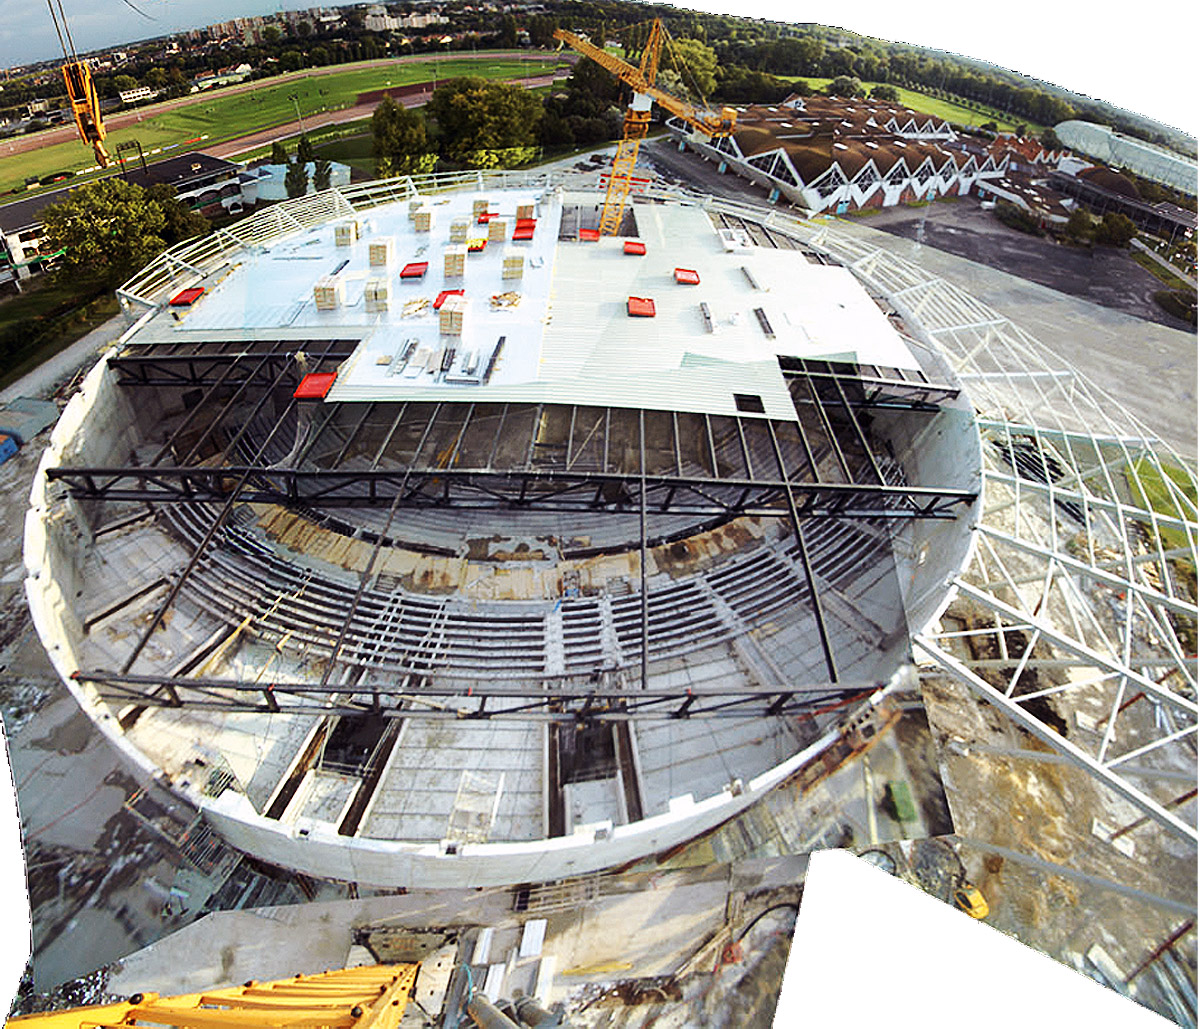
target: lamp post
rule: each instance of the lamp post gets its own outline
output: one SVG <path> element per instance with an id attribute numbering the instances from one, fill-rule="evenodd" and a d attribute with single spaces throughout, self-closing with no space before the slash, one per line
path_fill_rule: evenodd
<path id="1" fill-rule="evenodd" d="M 293 101 L 296 111 L 296 113 L 300 134 L 303 135 L 304 129 L 302 118 L 300 112 L 297 93 L 288 93 L 287 97 Z"/>

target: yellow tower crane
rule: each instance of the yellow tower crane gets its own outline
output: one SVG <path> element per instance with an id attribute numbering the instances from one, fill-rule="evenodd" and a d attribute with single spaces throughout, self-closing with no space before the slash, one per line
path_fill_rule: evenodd
<path id="1" fill-rule="evenodd" d="M 600 235 L 615 235 L 619 230 L 641 141 L 648 134 L 652 101 L 709 137 L 728 136 L 733 132 L 736 120 L 736 110 L 726 107 L 715 113 L 673 96 L 655 85 L 661 49 L 666 33 L 660 19 L 655 18 L 638 67 L 565 30 L 555 30 L 554 37 L 600 65 L 632 88 L 633 96 L 625 115 L 622 136 L 612 167 L 600 222 Z"/>
<path id="2" fill-rule="evenodd" d="M 241 986 L 215 989 L 181 996 L 163 997 L 153 993 L 137 994 L 125 1001 L 9 1018 L 7 1029 L 112 1029 L 146 1024 L 180 1029 L 395 1029 L 403 1017 L 420 965 L 404 964 L 351 968 L 263 983 L 251 981 Z"/>

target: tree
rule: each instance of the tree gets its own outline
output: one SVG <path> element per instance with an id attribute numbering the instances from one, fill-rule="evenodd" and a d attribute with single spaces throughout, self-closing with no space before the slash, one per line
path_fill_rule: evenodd
<path id="1" fill-rule="evenodd" d="M 826 89 L 827 95 L 834 97 L 850 98 L 863 95 L 865 91 L 861 81 L 851 76 L 839 75 L 831 80 Z"/>
<path id="2" fill-rule="evenodd" d="M 308 192 L 309 179 L 307 165 L 297 160 L 288 165 L 284 181 L 285 189 L 289 198 L 304 196 Z"/>
<path id="3" fill-rule="evenodd" d="M 115 176 L 81 186 L 71 191 L 63 200 L 45 207 L 41 213 L 46 243 L 54 250 L 64 249 L 59 271 L 63 279 L 78 287 L 114 288 L 124 282 L 166 247 L 162 234 L 167 220 L 161 207 L 147 196 L 146 191 Z"/>
<path id="4" fill-rule="evenodd" d="M 1099 225 L 1095 231 L 1095 239 L 1096 243 L 1125 247 L 1137 234 L 1137 228 L 1134 222 L 1126 216 L 1117 212 L 1109 211 L 1104 214 Z"/>
<path id="5" fill-rule="evenodd" d="M 313 174 L 313 182 L 314 188 L 318 191 L 329 189 L 332 169 L 331 163 L 325 159 L 320 159 L 315 162 Z"/>
<path id="6" fill-rule="evenodd" d="M 1063 145 L 1052 127 L 1046 127 L 1039 137 L 1039 141 L 1045 150 L 1058 150 L 1063 149 Z"/>
<path id="7" fill-rule="evenodd" d="M 506 48 L 512 48 L 517 45 L 518 37 L 518 32 L 516 20 L 511 14 L 506 14 L 501 17 L 496 39 L 497 45 Z"/>
<path id="8" fill-rule="evenodd" d="M 299 139 L 297 147 L 297 160 L 301 163 L 306 165 L 312 163 L 316 160 L 315 150 L 307 134 L 302 134 Z"/>
<path id="9" fill-rule="evenodd" d="M 151 88 L 158 89 L 164 88 L 167 84 L 167 73 L 165 69 L 158 67 L 153 67 L 146 72 L 143 80 L 146 85 Z"/>
<path id="10" fill-rule="evenodd" d="M 135 78 L 126 74 L 122 74 L 114 77 L 111 82 L 114 93 L 118 93 L 134 89 L 138 84 Z"/>
<path id="11" fill-rule="evenodd" d="M 263 40 L 269 45 L 275 45 L 279 43 L 282 37 L 282 33 L 278 26 L 270 25 L 263 30 Z"/>
<path id="12" fill-rule="evenodd" d="M 276 140 L 272 144 L 270 160 L 270 164 L 287 164 L 289 160 L 289 156 L 285 145 L 280 141 Z"/>
<path id="13" fill-rule="evenodd" d="M 386 95 L 372 115 L 373 153 L 376 165 L 376 173 L 381 177 L 421 173 L 432 170 L 437 158 L 428 141 L 425 120 L 419 112 L 402 107 Z"/>
<path id="14" fill-rule="evenodd" d="M 551 47 L 555 42 L 553 34 L 558 27 L 558 19 L 552 15 L 535 15 L 530 18 L 528 26 L 531 45 L 535 47 Z"/>
<path id="15" fill-rule="evenodd" d="M 1065 227 L 1066 235 L 1071 239 L 1082 242 L 1091 238 L 1093 229 L 1093 220 L 1089 212 L 1084 207 L 1076 207 L 1072 212 Z"/>
<path id="16" fill-rule="evenodd" d="M 870 94 L 871 98 L 882 101 L 898 102 L 900 98 L 898 90 L 892 86 L 884 84 L 874 86 Z"/>
<path id="17" fill-rule="evenodd" d="M 177 199 L 172 188 L 167 184 L 159 183 L 146 190 L 148 200 L 158 205 L 164 214 L 164 225 L 160 235 L 168 247 L 189 238 L 207 233 L 211 227 L 208 219 L 198 212 L 193 210 Z"/>
<path id="18" fill-rule="evenodd" d="M 660 66 L 664 69 L 676 72 L 680 77 L 684 91 L 699 99 L 711 96 L 716 86 L 718 62 L 715 52 L 699 40 L 686 38 L 672 41 L 666 49 Z"/>
<path id="19" fill-rule="evenodd" d="M 478 78 L 452 79 L 435 90 L 426 106 L 427 115 L 436 120 L 443 142 L 444 154 L 453 161 L 468 167 L 495 167 L 503 163 L 519 163 L 532 157 L 542 108 L 540 100 L 524 88 Z"/>

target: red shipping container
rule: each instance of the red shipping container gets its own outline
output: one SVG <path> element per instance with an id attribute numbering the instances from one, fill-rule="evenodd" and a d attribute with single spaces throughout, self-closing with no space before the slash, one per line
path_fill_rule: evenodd
<path id="1" fill-rule="evenodd" d="M 644 298 L 629 296 L 627 304 L 627 311 L 629 316 L 634 317 L 655 317 L 655 307 L 653 299 L 649 298 Z"/>
<path id="2" fill-rule="evenodd" d="M 676 282 L 682 284 L 689 284 L 693 285 L 701 283 L 699 275 L 695 270 L 680 268 L 676 268 L 674 273 Z"/>
<path id="3" fill-rule="evenodd" d="M 428 262 L 415 262 L 406 264 L 400 273 L 400 279 L 416 279 L 423 278 L 427 271 L 428 267 Z"/>
<path id="4" fill-rule="evenodd" d="M 639 241 L 629 240 L 624 243 L 624 250 L 625 254 L 642 255 L 646 254 L 646 245 Z"/>

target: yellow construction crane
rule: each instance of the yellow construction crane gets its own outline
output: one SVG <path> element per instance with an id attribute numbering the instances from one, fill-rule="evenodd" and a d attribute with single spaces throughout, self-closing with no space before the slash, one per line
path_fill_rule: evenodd
<path id="1" fill-rule="evenodd" d="M 406 964 L 357 967 L 263 983 L 251 981 L 239 986 L 165 998 L 153 993 L 136 994 L 125 1002 L 76 1008 L 10 1018 L 6 1025 L 12 1029 L 107 1029 L 144 1024 L 181 1029 L 276 1029 L 289 1026 L 298 1029 L 396 1029 L 404 1014 L 420 965 Z"/>
<path id="2" fill-rule="evenodd" d="M 62 70 L 68 97 L 80 139 L 92 147 L 99 167 L 106 167 L 112 162 L 104 143 L 107 133 L 100 110 L 99 100 L 88 65 L 78 57 L 60 0 L 56 14 L 53 0 L 47 1 L 65 59 Z"/>
<path id="3" fill-rule="evenodd" d="M 620 227 L 641 140 L 648 134 L 652 101 L 710 137 L 728 136 L 733 132 L 736 120 L 736 110 L 726 107 L 715 113 L 673 96 L 655 85 L 661 49 L 666 33 L 660 19 L 655 18 L 638 67 L 565 30 L 555 30 L 554 37 L 600 65 L 632 88 L 633 96 L 625 115 L 622 136 L 612 167 L 600 223 L 600 234 L 615 235 Z"/>

